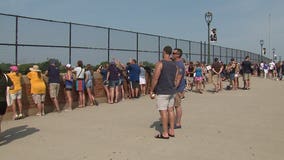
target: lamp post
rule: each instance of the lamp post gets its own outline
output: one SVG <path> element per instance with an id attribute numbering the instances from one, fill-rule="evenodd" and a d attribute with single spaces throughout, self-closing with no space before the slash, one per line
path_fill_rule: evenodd
<path id="1" fill-rule="evenodd" d="M 264 40 L 260 40 L 261 50 L 261 61 L 263 61 L 263 56 L 262 53 L 263 55 L 263 50 Z"/>
<path id="2" fill-rule="evenodd" d="M 273 53 L 273 59 L 272 59 L 274 62 L 275 58 L 275 50 L 277 49 L 274 48 L 272 49 Z"/>
<path id="3" fill-rule="evenodd" d="M 210 12 L 206 12 L 208 13 L 205 13 L 205 20 L 207 24 L 208 28 L 208 52 L 207 63 L 210 64 L 210 24 L 212 20 L 213 16 L 214 15 Z"/>

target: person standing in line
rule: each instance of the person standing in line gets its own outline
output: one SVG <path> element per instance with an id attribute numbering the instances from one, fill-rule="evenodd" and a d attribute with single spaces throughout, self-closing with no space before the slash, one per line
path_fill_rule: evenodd
<path id="1" fill-rule="evenodd" d="M 86 67 L 85 76 L 86 74 L 85 80 L 86 88 L 88 96 L 89 103 L 87 103 L 91 106 L 96 105 L 98 105 L 96 101 L 95 100 L 94 96 L 92 92 L 94 87 L 93 82 L 94 77 L 93 76 L 93 72 L 92 68 L 90 64 L 87 64 Z"/>
<path id="2" fill-rule="evenodd" d="M 73 82 L 74 78 L 73 76 L 71 64 L 67 64 L 65 67 L 66 71 L 67 71 L 63 78 L 65 86 L 65 92 L 67 99 L 66 103 L 67 109 L 66 107 L 65 111 L 71 111 L 72 109 L 73 98 L 72 98 Z"/>
<path id="3" fill-rule="evenodd" d="M 179 48 L 175 48 L 173 51 L 173 55 L 172 55 L 175 62 L 178 68 L 178 74 L 179 74 L 181 78 L 180 82 L 177 86 L 177 92 L 174 98 L 174 105 L 176 113 L 175 116 L 175 124 L 174 128 L 177 129 L 181 128 L 182 109 L 181 104 L 182 99 L 184 96 L 184 90 L 186 86 L 186 79 L 184 78 L 185 76 L 185 65 L 183 59 L 181 58 L 183 53 L 181 49 Z"/>
<path id="4" fill-rule="evenodd" d="M 119 85 L 118 87 L 119 79 L 120 75 L 119 70 L 116 66 L 115 62 L 111 62 L 110 66 L 108 67 L 107 78 L 108 82 L 109 80 L 110 96 L 110 104 L 117 103 L 118 101 L 118 95 L 119 95 L 118 91 Z"/>
<path id="5" fill-rule="evenodd" d="M 244 85 L 244 89 L 246 90 L 250 89 L 250 81 L 252 70 L 252 63 L 250 61 L 250 57 L 248 56 L 246 56 L 244 61 L 242 63 L 243 75 Z"/>
<path id="6" fill-rule="evenodd" d="M 105 93 L 107 98 L 107 102 L 109 103 L 111 102 L 110 98 L 109 87 L 109 81 L 107 80 L 107 76 L 109 64 L 107 62 L 106 64 L 99 66 L 98 70 L 97 68 L 97 72 L 98 72 L 102 75 L 102 79 Z"/>
<path id="7" fill-rule="evenodd" d="M 175 136 L 174 129 L 175 118 L 174 113 L 174 98 L 177 91 L 178 90 L 176 90 L 181 78 L 178 73 L 178 68 L 175 63 L 171 59 L 172 48 L 170 46 L 166 46 L 163 50 L 163 60 L 160 61 L 156 63 L 150 91 L 150 98 L 154 98 L 156 93 L 157 104 L 157 108 L 159 111 L 161 117 L 163 132 L 155 136 L 155 138 L 165 139 L 169 139 L 169 137 L 173 137 Z M 170 128 L 168 128 L 168 121 L 170 125 Z"/>
<path id="8" fill-rule="evenodd" d="M 194 79 L 196 80 L 194 80 L 196 84 L 196 91 L 200 93 L 200 94 L 204 93 L 202 91 L 202 84 L 204 75 L 203 74 L 202 64 L 199 62 L 197 62 L 195 69 L 195 75 Z"/>
<path id="9" fill-rule="evenodd" d="M 145 96 L 146 94 L 146 80 L 145 75 L 146 77 L 146 72 L 144 68 L 144 66 L 142 62 L 140 62 L 139 65 L 140 68 L 139 81 L 141 93 L 141 95 Z"/>
<path id="10" fill-rule="evenodd" d="M 226 69 L 229 74 L 230 84 L 230 85 L 234 91 L 235 90 L 237 89 L 237 85 L 235 84 L 235 80 L 237 72 L 237 66 L 234 58 L 232 58 L 230 63 L 228 64 Z"/>
<path id="11" fill-rule="evenodd" d="M 213 74 L 212 78 L 215 90 L 215 93 L 218 93 L 221 89 L 221 81 L 222 81 L 221 77 L 221 73 L 223 70 L 223 66 L 219 61 L 217 57 L 216 59 L 215 57 L 214 62 L 212 65 L 212 76 Z"/>
<path id="12" fill-rule="evenodd" d="M 60 88 L 60 72 L 58 66 L 56 65 L 56 61 L 53 59 L 50 60 L 50 65 L 48 67 L 47 72 L 46 70 L 45 74 L 48 78 L 49 88 L 50 99 L 51 98 L 55 106 L 57 112 L 60 112 L 59 104 L 58 100 L 58 96 Z"/>
<path id="13" fill-rule="evenodd" d="M 0 67 L 0 134 L 1 132 L 1 126 L 2 118 L 6 112 L 7 107 L 8 105 L 7 106 L 7 101 L 6 97 L 8 93 L 7 92 L 7 87 L 10 87 L 8 88 L 13 89 L 13 83 L 11 79 L 9 77 L 3 73 L 2 69 Z"/>
<path id="14" fill-rule="evenodd" d="M 22 76 L 18 71 L 18 67 L 14 65 L 15 66 L 10 66 L 10 70 L 11 72 L 7 74 L 12 81 L 14 85 L 14 89 L 10 90 L 9 89 L 9 93 L 12 101 L 12 103 L 13 119 L 16 120 L 22 118 L 23 118 L 22 109 L 22 101 L 21 103 L 22 95 L 22 87 L 21 82 Z M 18 105 L 19 113 L 18 115 L 17 113 L 16 106 Z"/>
<path id="15" fill-rule="evenodd" d="M 127 66 L 127 70 L 129 71 L 129 76 L 131 92 L 132 98 L 138 98 L 139 96 L 139 82 L 140 68 L 137 64 L 136 60 L 135 59 L 131 59 L 130 61 L 130 65 Z"/>
<path id="16" fill-rule="evenodd" d="M 193 62 L 191 62 L 193 61 L 189 62 L 189 64 L 187 72 L 188 76 L 187 85 L 187 90 L 192 91 L 194 84 L 194 79 L 195 67 Z"/>
<path id="17" fill-rule="evenodd" d="M 77 67 L 74 68 L 73 72 L 77 73 L 76 74 L 76 90 L 79 94 L 79 104 L 78 108 L 82 108 L 85 107 L 86 103 L 85 102 L 85 79 L 84 81 L 85 75 L 85 70 L 83 66 L 83 62 L 82 60 L 78 60 L 77 63 Z"/>
<path id="18" fill-rule="evenodd" d="M 33 67 L 28 69 L 31 71 L 26 75 L 30 80 L 31 87 L 31 91 L 32 97 L 38 109 L 38 113 L 35 115 L 40 116 L 44 116 L 45 114 L 44 108 L 44 104 L 46 92 L 46 86 L 42 75 L 41 70 L 40 70 L 38 65 L 33 65 Z"/>

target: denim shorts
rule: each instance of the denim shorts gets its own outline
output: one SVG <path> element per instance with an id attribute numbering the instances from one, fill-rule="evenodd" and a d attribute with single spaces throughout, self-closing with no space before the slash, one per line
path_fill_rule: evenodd
<path id="1" fill-rule="evenodd" d="M 114 87 L 118 86 L 119 82 L 118 80 L 112 80 L 114 81 L 109 81 L 109 86 L 110 88 L 114 88 Z"/>

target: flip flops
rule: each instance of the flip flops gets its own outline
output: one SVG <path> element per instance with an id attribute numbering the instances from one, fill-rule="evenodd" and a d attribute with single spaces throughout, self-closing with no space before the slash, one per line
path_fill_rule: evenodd
<path id="1" fill-rule="evenodd" d="M 171 137 L 164 137 L 161 133 L 157 135 L 156 134 L 155 138 L 160 139 L 169 139 Z"/>

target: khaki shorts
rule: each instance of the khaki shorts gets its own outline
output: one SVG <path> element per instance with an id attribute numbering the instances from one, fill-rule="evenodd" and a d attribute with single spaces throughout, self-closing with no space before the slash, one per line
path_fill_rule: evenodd
<path id="1" fill-rule="evenodd" d="M 180 107 L 181 105 L 181 103 L 182 99 L 181 101 L 182 94 L 183 93 L 179 92 L 175 95 L 174 102 L 174 106 L 176 107 Z"/>
<path id="2" fill-rule="evenodd" d="M 251 74 L 249 73 L 244 73 L 243 78 L 245 80 L 250 80 Z"/>
<path id="3" fill-rule="evenodd" d="M 54 98 L 58 97 L 60 85 L 59 83 L 50 83 L 49 85 L 50 97 L 53 98 Z"/>
<path id="4" fill-rule="evenodd" d="M 218 84 L 221 80 L 221 76 L 219 75 L 213 75 L 212 78 L 213 84 Z"/>
<path id="5" fill-rule="evenodd" d="M 22 97 L 22 90 L 19 91 L 13 94 L 10 94 L 11 100 L 21 99 Z"/>
<path id="6" fill-rule="evenodd" d="M 157 109 L 160 110 L 167 110 L 169 108 L 174 106 L 174 100 L 175 94 L 171 95 L 158 95 L 156 96 L 157 102 Z"/>
<path id="7" fill-rule="evenodd" d="M 32 97 L 34 101 L 35 104 L 43 103 L 45 100 L 45 94 L 33 94 Z"/>

